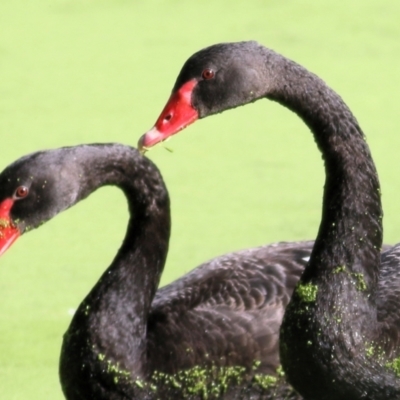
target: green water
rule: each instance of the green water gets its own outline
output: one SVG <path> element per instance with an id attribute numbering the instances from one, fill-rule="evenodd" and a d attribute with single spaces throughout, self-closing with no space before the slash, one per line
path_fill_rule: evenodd
<path id="1" fill-rule="evenodd" d="M 205 0 L 200 2 L 178 0 L 114 1 L 78 0 L 33 1 L 1 0 L 0 8 L 0 169 L 22 155 L 40 149 L 90 142 L 118 141 L 134 145 L 141 134 L 152 126 L 168 96 L 181 65 L 194 51 L 216 42 L 255 39 L 294 59 L 322 77 L 343 96 L 356 115 L 367 136 L 381 177 L 385 215 L 385 242 L 392 243 L 400 239 L 400 227 L 398 170 L 400 82 L 400 3 L 394 0 L 332 1 Z M 149 155 L 161 169 L 172 196 L 173 228 L 171 247 L 163 283 L 169 282 L 203 261 L 224 252 L 276 241 L 314 238 L 318 229 L 323 181 L 322 162 L 307 128 L 290 112 L 275 104 L 261 102 L 200 121 L 167 143 L 175 150 L 172 154 L 158 146 Z M 0 261 L 0 398 L 10 400 L 62 400 L 57 368 L 61 339 L 70 319 L 69 310 L 75 308 L 111 260 L 124 234 L 127 213 L 123 195 L 108 187 L 36 231 L 24 236 Z"/>

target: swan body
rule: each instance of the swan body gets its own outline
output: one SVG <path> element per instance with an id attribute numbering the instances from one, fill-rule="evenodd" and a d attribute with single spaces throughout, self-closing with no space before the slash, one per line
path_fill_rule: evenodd
<path id="1" fill-rule="evenodd" d="M 210 399 L 214 398 L 237 399 L 299 399 L 298 395 L 275 373 L 279 365 L 278 336 L 283 313 L 302 270 L 310 255 L 313 243 L 270 245 L 228 254 L 205 263 L 176 281 L 157 290 L 167 254 L 170 231 L 170 213 L 168 193 L 158 170 L 150 160 L 140 155 L 136 149 L 117 144 L 96 144 L 62 148 L 34 153 L 21 158 L 6 168 L 0 175 L 0 253 L 4 252 L 20 235 L 42 224 L 82 200 L 103 185 L 115 185 L 123 191 L 128 201 L 130 217 L 125 238 L 114 260 L 79 306 L 64 337 L 60 361 L 60 380 L 65 397 L 69 400 L 167 399 Z"/>
<path id="2" fill-rule="evenodd" d="M 255 42 L 220 43 L 199 51 L 187 60 L 178 77 L 169 100 L 153 128 L 139 139 L 139 147 L 144 150 L 165 139 L 199 119 L 264 98 L 278 102 L 297 114 L 310 129 L 325 162 L 326 180 L 323 199 L 322 220 L 310 259 L 298 283 L 284 317 L 280 338 L 280 350 L 282 365 L 289 381 L 299 393 L 309 400 L 366 399 L 400 399 L 400 327 L 399 323 L 400 307 L 399 279 L 400 247 L 396 246 L 380 259 L 382 240 L 382 213 L 379 180 L 365 137 L 357 121 L 342 99 L 319 78 L 294 62 Z"/>

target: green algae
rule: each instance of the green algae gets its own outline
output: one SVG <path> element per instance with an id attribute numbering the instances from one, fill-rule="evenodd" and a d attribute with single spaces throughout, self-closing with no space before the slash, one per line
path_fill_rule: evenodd
<path id="1" fill-rule="evenodd" d="M 107 360 L 107 373 L 116 375 L 121 376 L 126 378 L 131 376 L 130 372 L 121 368 L 120 369 L 119 363 L 113 363 L 109 360 Z"/>
<path id="2" fill-rule="evenodd" d="M 336 267 L 333 271 L 334 275 L 343 272 L 354 278 L 355 278 L 356 284 L 356 289 L 359 291 L 365 291 L 367 290 L 367 286 L 363 273 L 359 273 L 353 272 L 348 271 L 345 265 L 343 265 Z"/>
<path id="3" fill-rule="evenodd" d="M 205 400 L 211 397 L 214 398 L 223 395 L 231 385 L 240 385 L 245 378 L 246 373 L 246 369 L 240 366 L 220 367 L 215 366 L 205 367 L 196 366 L 189 369 L 180 371 L 175 374 L 168 374 L 156 371 L 152 375 L 151 380 L 155 386 L 165 386 L 180 390 L 184 399 L 191 396 L 198 396 Z"/>
<path id="4" fill-rule="evenodd" d="M 346 266 L 344 265 L 342 265 L 337 267 L 333 270 L 334 275 L 335 274 L 337 274 L 342 272 L 346 272 Z"/>
<path id="5" fill-rule="evenodd" d="M 10 226 L 10 222 L 7 220 L 3 218 L 0 218 L 0 228 L 3 228 L 4 229 L 9 227 Z M 1 231 L 0 233 L 1 235 Z"/>
<path id="6" fill-rule="evenodd" d="M 299 282 L 296 288 L 296 292 L 302 301 L 308 303 L 315 302 L 318 291 L 318 289 L 317 285 L 310 283 L 304 284 Z"/>
<path id="7" fill-rule="evenodd" d="M 139 379 L 136 379 L 135 382 L 136 386 L 138 386 L 140 388 L 144 388 L 145 386 L 145 382 Z"/>
<path id="8" fill-rule="evenodd" d="M 97 355 L 97 359 L 104 364 L 105 364 L 105 368 L 104 370 L 107 374 L 111 375 L 114 383 L 117 384 L 122 380 L 126 383 L 133 383 L 133 381 L 130 372 L 122 368 L 121 368 L 119 362 L 115 363 L 108 359 L 106 359 L 106 355 L 103 353 L 98 352 Z M 135 382 L 137 385 L 137 380 Z"/>
<path id="9" fill-rule="evenodd" d="M 283 370 L 278 368 L 276 376 L 264 374 L 255 374 L 249 381 L 247 376 L 248 372 L 244 367 L 238 366 L 220 367 L 216 366 L 204 367 L 197 366 L 174 374 L 167 374 L 160 372 L 154 372 L 151 378 L 154 386 L 161 387 L 169 386 L 174 389 L 179 389 L 183 398 L 187 398 L 193 396 L 198 396 L 204 400 L 221 397 L 227 391 L 230 386 L 241 385 L 246 379 L 252 385 L 265 390 L 273 388 L 277 385 L 279 378 L 283 376 Z M 253 371 L 257 370 L 262 363 L 259 361 L 254 361 L 252 369 Z"/>
<path id="10" fill-rule="evenodd" d="M 255 370 L 261 365 L 261 361 L 259 360 L 257 360 L 253 362 L 253 366 L 252 369 Z"/>
<path id="11" fill-rule="evenodd" d="M 276 372 L 277 376 L 282 378 L 283 376 L 284 378 L 285 374 L 282 366 L 281 365 L 277 368 Z"/>
<path id="12" fill-rule="evenodd" d="M 372 359 L 380 364 L 393 371 L 396 376 L 400 377 L 400 357 L 397 357 L 387 362 L 387 356 L 384 350 L 381 346 L 372 342 L 368 344 L 367 343 L 365 349 L 365 353 L 367 358 Z"/>
<path id="13" fill-rule="evenodd" d="M 374 356 L 375 352 L 375 348 L 373 344 L 372 344 L 368 346 L 367 346 L 365 350 L 366 354 L 367 357 L 370 358 Z"/>
<path id="14" fill-rule="evenodd" d="M 396 375 L 400 377 L 400 357 L 398 357 L 387 363 L 386 362 L 385 366 L 390 369 L 393 370 Z"/>
<path id="15" fill-rule="evenodd" d="M 364 276 L 362 273 L 351 273 L 351 274 L 356 280 L 356 287 L 358 291 L 366 291 L 367 289 L 367 285 L 365 281 Z"/>
<path id="16" fill-rule="evenodd" d="M 231 386 L 241 385 L 246 382 L 248 385 L 260 388 L 262 390 L 273 389 L 283 375 L 282 367 L 277 369 L 277 376 L 270 375 L 259 373 L 255 373 L 261 365 L 261 361 L 258 360 L 254 361 L 251 371 L 241 366 L 197 366 L 171 374 L 165 373 L 161 371 L 154 371 L 150 378 L 147 380 L 132 377 L 129 371 L 124 370 L 119 364 L 106 359 L 106 355 L 102 353 L 97 353 L 97 359 L 105 364 L 105 372 L 111 375 L 113 381 L 116 385 L 121 383 L 134 385 L 141 390 L 148 390 L 152 392 L 168 392 L 179 393 L 180 398 L 184 399 L 186 398 L 197 397 L 203 400 L 215 399 L 219 398 L 225 394 Z"/>
<path id="17" fill-rule="evenodd" d="M 256 374 L 253 379 L 255 383 L 261 387 L 262 389 L 266 390 L 276 385 L 279 378 L 269 375 Z"/>
<path id="18" fill-rule="evenodd" d="M 373 359 L 383 365 L 387 358 L 384 350 L 381 346 L 381 345 L 377 344 L 374 342 L 367 342 L 365 345 L 365 354 L 368 359 Z M 388 366 L 387 364 L 391 364 L 389 363 L 385 364 Z"/>

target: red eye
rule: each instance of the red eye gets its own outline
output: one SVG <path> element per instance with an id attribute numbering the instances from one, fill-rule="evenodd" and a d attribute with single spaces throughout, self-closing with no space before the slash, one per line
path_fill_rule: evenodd
<path id="1" fill-rule="evenodd" d="M 215 73 L 212 69 L 208 68 L 204 70 L 203 70 L 202 74 L 202 78 L 205 80 L 209 80 L 213 78 L 214 78 L 215 74 Z"/>
<path id="2" fill-rule="evenodd" d="M 25 186 L 20 186 L 16 189 L 15 193 L 15 197 L 18 199 L 21 199 L 26 197 L 29 193 L 29 189 Z"/>

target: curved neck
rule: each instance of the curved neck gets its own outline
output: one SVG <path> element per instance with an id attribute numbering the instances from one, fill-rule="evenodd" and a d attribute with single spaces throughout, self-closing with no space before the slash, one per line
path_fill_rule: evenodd
<path id="1" fill-rule="evenodd" d="M 290 382 L 304 397 L 331 400 L 341 398 L 362 399 L 366 393 L 375 399 L 394 398 L 399 395 L 397 377 L 375 357 L 368 356 L 368 345 L 384 358 L 383 347 L 388 344 L 388 328 L 381 325 L 378 319 L 376 301 L 380 271 L 380 253 L 382 242 L 382 214 L 379 183 L 376 170 L 363 134 L 355 118 L 339 96 L 330 89 L 318 78 L 292 62 L 280 58 L 280 72 L 275 89 L 269 91 L 268 97 L 286 106 L 299 115 L 311 130 L 324 159 L 326 176 L 323 199 L 322 220 L 310 260 L 286 310 L 280 333 L 280 352 L 282 364 Z"/>
<path id="2" fill-rule="evenodd" d="M 363 273 L 367 285 L 366 296 L 376 288 L 378 278 L 380 261 L 380 250 L 382 243 L 382 214 L 379 183 L 376 170 L 365 138 L 354 116 L 339 96 L 334 92 L 320 79 L 293 62 L 280 57 L 274 63 L 273 69 L 278 70 L 275 88 L 269 89 L 267 97 L 280 103 L 295 112 L 309 127 L 322 154 L 325 164 L 326 177 L 323 200 L 322 219 L 311 259 L 303 279 L 307 281 L 323 272 L 345 266 L 350 272 Z M 323 266 L 320 260 L 324 260 Z"/>
<path id="3" fill-rule="evenodd" d="M 112 264 L 104 273 L 80 306 L 72 323 L 69 331 L 75 331 L 74 322 L 78 330 L 83 318 L 89 326 L 91 344 L 99 353 L 104 354 L 111 360 L 118 360 L 122 367 L 134 373 L 142 374 L 143 361 L 146 356 L 146 333 L 147 319 L 152 300 L 155 294 L 167 256 L 170 231 L 170 208 L 168 194 L 158 171 L 148 159 L 139 155 L 137 151 L 126 147 L 117 146 L 107 149 L 107 152 L 94 150 L 92 160 L 86 158 L 83 177 L 90 176 L 87 186 L 83 186 L 79 198 L 84 197 L 97 188 L 106 185 L 114 185 L 122 189 L 128 200 L 130 217 L 125 238 Z"/>

